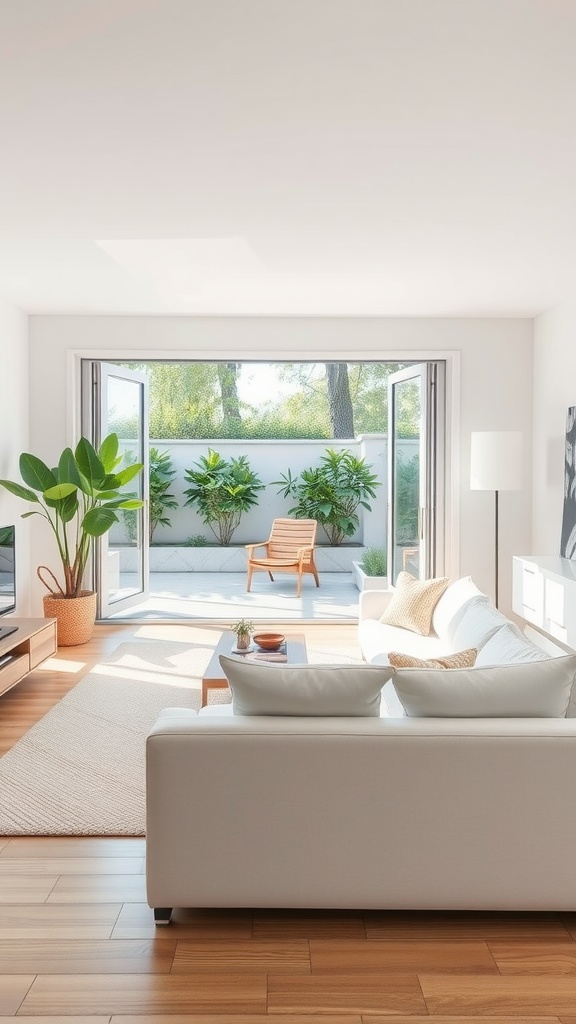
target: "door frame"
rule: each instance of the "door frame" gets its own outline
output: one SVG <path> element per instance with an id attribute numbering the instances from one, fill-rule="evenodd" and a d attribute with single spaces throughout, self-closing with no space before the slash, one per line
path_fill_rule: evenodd
<path id="1" fill-rule="evenodd" d="M 426 349 L 410 349 L 386 348 L 383 358 L 384 341 L 376 348 L 355 350 L 351 347 L 314 348 L 305 352 L 306 361 L 325 362 L 329 357 L 331 361 L 398 362 L 444 361 L 446 369 L 445 478 L 444 496 L 445 502 L 445 545 L 444 558 L 446 575 L 458 577 L 460 569 L 461 453 L 461 351 L 457 349 L 436 348 Z M 195 361 L 232 361 L 243 360 L 293 362 L 295 354 L 293 349 L 279 345 L 278 350 L 262 349 L 247 349 L 240 352 L 235 348 L 185 349 L 128 348 L 122 345 L 112 350 L 104 345 L 100 346 L 93 341 L 86 343 L 85 348 L 69 348 L 66 354 L 67 402 L 67 433 L 71 444 L 76 443 L 82 432 L 81 403 L 81 366 L 84 359 L 108 361 L 137 362 L 142 359 L 189 360 L 192 356 Z"/>
<path id="2" fill-rule="evenodd" d="M 418 547 L 412 550 L 418 554 L 418 575 L 421 580 L 444 573 L 445 561 L 445 444 L 446 398 L 445 389 L 446 366 L 443 360 L 426 360 L 407 367 L 391 375 L 388 380 L 388 506 L 387 529 L 388 569 L 391 584 L 395 584 L 398 574 L 405 566 L 396 566 L 396 466 L 396 386 L 409 382 L 418 382 L 420 395 L 420 419 L 418 441 L 418 500 L 416 538 Z"/>
<path id="3" fill-rule="evenodd" d="M 81 362 L 80 399 L 83 432 L 97 449 L 108 432 L 107 413 L 108 378 L 115 378 L 140 385 L 138 399 L 139 411 L 138 452 L 136 461 L 143 463 L 143 470 L 134 481 L 138 494 L 145 504 L 135 514 L 137 518 L 137 549 L 139 553 L 139 563 L 140 589 L 111 602 L 109 580 L 110 566 L 109 553 L 110 547 L 108 531 L 96 539 L 92 551 L 92 572 L 93 586 L 97 593 L 97 618 L 108 620 L 136 605 L 147 601 L 149 596 L 149 545 L 148 541 L 149 503 L 149 492 L 148 381 L 144 374 L 129 370 L 104 360 L 84 357 Z"/>

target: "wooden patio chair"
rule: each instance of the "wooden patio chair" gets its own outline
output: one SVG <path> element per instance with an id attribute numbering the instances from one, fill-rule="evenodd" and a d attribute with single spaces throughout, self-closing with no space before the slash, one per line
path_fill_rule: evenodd
<path id="1" fill-rule="evenodd" d="M 300 597 L 303 573 L 311 573 L 314 577 L 317 587 L 319 587 L 319 579 L 314 560 L 314 552 L 317 521 L 312 519 L 279 518 L 274 520 L 268 541 L 246 545 L 248 555 L 247 578 L 247 592 L 250 592 L 252 575 L 255 570 L 267 571 L 272 581 L 275 581 L 272 572 L 288 572 L 297 573 L 297 596 Z M 265 548 L 265 555 L 257 558 L 254 553 L 257 548 Z"/>

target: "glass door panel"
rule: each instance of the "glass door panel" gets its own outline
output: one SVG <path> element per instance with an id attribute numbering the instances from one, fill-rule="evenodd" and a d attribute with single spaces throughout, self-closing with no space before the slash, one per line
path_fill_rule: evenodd
<path id="1" fill-rule="evenodd" d="M 405 571 L 417 578 L 424 579 L 437 574 L 443 563 L 443 529 L 439 529 L 443 521 L 443 503 L 439 496 L 443 494 L 444 438 L 444 363 L 415 364 L 389 377 L 389 500 L 388 533 L 389 575 L 394 585 L 400 571 Z"/>
<path id="2" fill-rule="evenodd" d="M 148 412 L 147 379 L 145 375 L 121 367 L 94 361 L 90 364 L 93 400 L 93 430 L 95 445 L 99 445 L 104 437 L 113 432 L 117 434 L 120 442 L 119 453 L 123 455 L 122 468 L 137 461 L 144 464 L 144 470 L 125 486 L 126 494 L 144 500 L 144 507 L 135 511 L 118 510 L 119 520 L 97 543 L 96 571 L 98 598 L 98 618 L 104 618 L 147 600 L 149 592 L 148 487 Z"/>

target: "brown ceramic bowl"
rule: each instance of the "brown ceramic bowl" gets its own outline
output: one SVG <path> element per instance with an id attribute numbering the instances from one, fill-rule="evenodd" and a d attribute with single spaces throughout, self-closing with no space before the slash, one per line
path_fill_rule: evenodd
<path id="1" fill-rule="evenodd" d="M 285 635 L 278 633 L 261 633 L 253 635 L 253 641 L 260 647 L 265 650 L 274 651 L 279 649 L 285 640 Z"/>

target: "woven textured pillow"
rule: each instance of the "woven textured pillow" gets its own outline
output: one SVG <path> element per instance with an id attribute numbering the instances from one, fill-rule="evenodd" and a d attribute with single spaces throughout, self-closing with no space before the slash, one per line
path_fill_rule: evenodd
<path id="1" fill-rule="evenodd" d="M 389 604 L 380 619 L 382 623 L 401 627 L 423 635 L 430 635 L 432 618 L 434 609 L 442 594 L 448 586 L 450 578 L 444 577 L 421 581 L 416 579 L 407 572 L 399 572 L 394 594 Z"/>
<path id="2" fill-rule="evenodd" d="M 388 659 L 390 664 L 396 668 L 433 668 L 448 669 L 472 667 L 475 663 L 476 657 L 478 652 L 476 648 L 470 648 L 470 649 L 449 655 L 424 660 L 411 656 L 395 652 L 388 653 Z"/>

